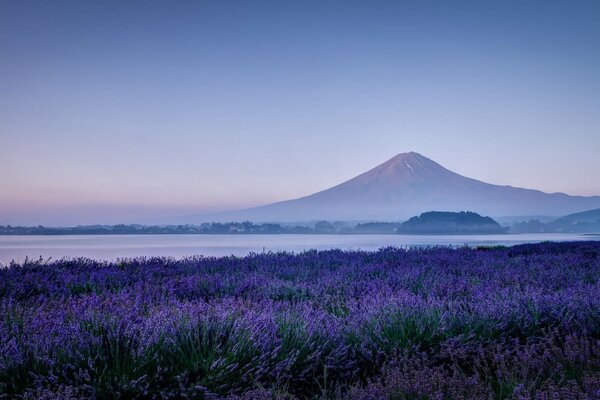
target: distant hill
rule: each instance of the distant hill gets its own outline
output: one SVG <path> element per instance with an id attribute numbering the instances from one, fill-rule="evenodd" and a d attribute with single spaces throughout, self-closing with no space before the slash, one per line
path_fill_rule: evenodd
<path id="1" fill-rule="evenodd" d="M 600 209 L 596 209 L 567 215 L 547 224 L 550 229 L 555 232 L 591 233 L 600 233 Z"/>
<path id="2" fill-rule="evenodd" d="M 530 232 L 537 232 L 558 233 L 562 232 L 569 233 L 600 233 L 600 208 L 582 212 L 567 215 L 547 223 L 543 223 L 537 220 L 532 220 L 525 222 L 516 223 L 511 226 L 511 232 L 519 233 Z"/>
<path id="3" fill-rule="evenodd" d="M 243 210 L 185 217 L 181 223 L 196 223 L 214 221 L 249 220 L 256 222 L 276 222 L 330 220 L 347 221 L 397 221 L 431 210 L 442 209 L 451 211 L 472 210 L 483 214 L 496 216 L 537 215 L 559 216 L 587 209 L 600 208 L 600 196 L 586 197 L 555 193 L 550 194 L 535 190 L 490 184 L 462 176 L 417 153 L 411 152 L 399 154 L 379 166 L 336 186 L 305 197 Z"/>
<path id="4" fill-rule="evenodd" d="M 506 233 L 506 230 L 490 217 L 485 217 L 473 212 L 437 212 L 427 212 L 411 218 L 402 224 L 398 229 L 398 233 L 405 234 L 497 234 Z"/>
<path id="5" fill-rule="evenodd" d="M 572 214 L 562 217 L 553 222 L 567 224 L 586 224 L 590 223 L 592 224 L 596 224 L 600 223 L 600 208 L 596 209 Z"/>

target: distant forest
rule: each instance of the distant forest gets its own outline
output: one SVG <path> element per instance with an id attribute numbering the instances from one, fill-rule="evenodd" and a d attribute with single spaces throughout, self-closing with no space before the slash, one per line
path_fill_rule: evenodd
<path id="1" fill-rule="evenodd" d="M 140 234 L 316 234 L 350 233 L 351 228 L 342 223 L 332 223 L 325 221 L 320 221 L 311 226 L 284 226 L 280 224 L 267 223 L 257 224 L 247 222 L 211 223 L 203 223 L 199 225 L 143 225 L 133 224 L 76 226 L 72 227 L 51 227 L 39 226 L 33 227 L 11 226 L 0 226 L 0 235 L 117 235 Z"/>
<path id="2" fill-rule="evenodd" d="M 331 222 L 323 220 L 304 225 L 288 225 L 273 223 L 256 224 L 251 222 L 205 223 L 197 225 L 141 225 L 137 224 L 123 225 L 95 225 L 68 227 L 52 227 L 38 226 L 34 227 L 12 226 L 0 226 L 0 235 L 118 235 L 141 234 L 480 234 L 511 233 L 600 233 L 600 208 L 565 216 L 546 223 L 536 220 L 517 222 L 510 226 L 501 226 L 490 217 L 484 217 L 472 212 L 427 212 L 403 222 L 366 222 L 362 223 L 337 221 Z"/>
<path id="3" fill-rule="evenodd" d="M 255 224 L 251 222 L 205 223 L 197 225 L 142 225 L 134 224 L 77 226 L 73 227 L 52 227 L 38 226 L 34 227 L 12 226 L 0 226 L 0 235 L 119 235 L 142 234 L 396 234 L 402 222 L 371 222 L 365 223 L 329 222 L 324 220 L 308 225 L 295 225 L 291 226 L 272 223 Z"/>
<path id="4" fill-rule="evenodd" d="M 0 226 L 0 235 L 118 235 L 149 234 L 388 234 L 411 233 L 414 218 L 404 223 L 398 222 L 373 222 L 359 223 L 319 221 L 310 225 L 303 226 L 299 225 L 289 226 L 272 223 L 255 224 L 251 222 L 205 223 L 198 225 L 156 225 L 152 226 L 131 224 L 132 225 L 98 225 L 67 227 L 49 227 L 39 226 L 35 227 L 7 226 Z M 449 220 L 443 219 L 436 226 L 445 233 L 452 233 L 457 229 L 456 225 L 441 227 L 440 225 L 449 224 Z M 471 233 L 491 233 L 484 229 L 479 231 L 475 227 L 471 227 L 467 230 Z M 465 232 L 463 225 L 473 221 L 462 221 L 460 232 Z M 430 222 L 433 213 L 427 213 Z M 448 213 L 443 213 L 446 218 Z M 490 219 L 494 225 L 496 223 Z"/>

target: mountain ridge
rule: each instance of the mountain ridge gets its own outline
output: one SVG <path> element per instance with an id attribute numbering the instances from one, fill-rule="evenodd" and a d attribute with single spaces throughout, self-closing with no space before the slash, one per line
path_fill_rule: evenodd
<path id="1" fill-rule="evenodd" d="M 381 220 L 400 220 L 432 210 L 460 211 L 465 209 L 492 216 L 527 215 L 539 215 L 543 214 L 559 216 L 600 207 L 600 196 L 571 196 L 562 192 L 552 193 L 506 185 L 495 185 L 464 176 L 451 171 L 434 161 L 416 152 L 398 153 L 383 163 L 339 184 L 306 196 L 246 209 L 191 216 L 189 218 L 218 221 L 245 220 L 268 222 L 306 221 L 322 219 L 356 221 Z"/>

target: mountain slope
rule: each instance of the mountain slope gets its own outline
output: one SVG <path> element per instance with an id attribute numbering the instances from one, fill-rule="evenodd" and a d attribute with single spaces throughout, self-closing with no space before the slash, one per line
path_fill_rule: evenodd
<path id="1" fill-rule="evenodd" d="M 412 152 L 399 154 L 382 164 L 341 184 L 305 197 L 243 210 L 198 216 L 203 221 L 211 220 L 294 221 L 303 221 L 323 219 L 332 220 L 401 220 L 420 213 L 433 210 L 456 211 L 467 210 L 494 216 L 521 215 L 563 215 L 587 209 L 600 207 L 600 196 L 586 197 L 554 193 L 550 194 L 535 190 L 495 185 L 462 176 L 417 153 Z"/>

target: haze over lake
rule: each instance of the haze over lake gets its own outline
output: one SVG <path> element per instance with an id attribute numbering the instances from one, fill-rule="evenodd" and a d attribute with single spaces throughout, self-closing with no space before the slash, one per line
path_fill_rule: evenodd
<path id="1" fill-rule="evenodd" d="M 31 259 L 43 258 L 84 257 L 106 260 L 115 260 L 119 258 L 145 256 L 185 257 L 193 255 L 216 256 L 244 256 L 251 252 L 276 251 L 300 252 L 311 249 L 324 250 L 335 248 L 346 250 L 375 250 L 386 246 L 408 247 L 412 246 L 511 245 L 547 241 L 600 240 L 600 236 L 590 236 L 575 234 L 523 234 L 501 235 L 324 235 L 319 235 L 84 235 L 62 236 L 0 236 L 0 264 L 8 264 L 12 259 L 21 263 L 27 256 Z"/>

